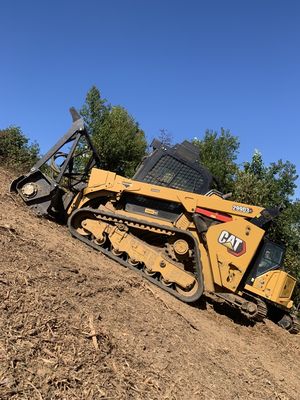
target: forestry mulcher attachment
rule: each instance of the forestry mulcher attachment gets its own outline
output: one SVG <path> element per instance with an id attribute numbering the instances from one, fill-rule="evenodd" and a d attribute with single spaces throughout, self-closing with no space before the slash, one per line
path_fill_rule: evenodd
<path id="1" fill-rule="evenodd" d="M 71 234 L 83 242 L 143 276 L 149 281 L 185 302 L 196 302 L 203 294 L 222 304 L 230 305 L 252 320 L 262 320 L 268 316 L 293 334 L 300 331 L 299 322 L 292 312 L 293 304 L 291 297 L 296 283 L 295 279 L 282 269 L 284 249 L 267 238 L 266 231 L 271 222 L 280 212 L 276 209 L 269 209 L 228 200 L 223 194 L 213 189 L 214 178 L 198 161 L 198 154 L 193 145 L 187 142 L 169 148 L 155 140 L 153 153 L 144 159 L 132 180 L 101 168 L 101 161 L 90 139 L 82 119 L 72 108 L 73 124 L 70 129 L 59 141 L 28 173 L 12 182 L 11 190 L 17 192 L 29 207 L 38 214 L 68 224 Z"/>

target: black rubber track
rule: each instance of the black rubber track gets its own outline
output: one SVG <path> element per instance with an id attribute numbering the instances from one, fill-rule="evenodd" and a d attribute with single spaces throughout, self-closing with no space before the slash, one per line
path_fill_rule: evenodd
<path id="1" fill-rule="evenodd" d="M 132 218 L 130 218 L 120 215 L 87 207 L 79 209 L 72 213 L 68 220 L 68 226 L 72 235 L 88 245 L 101 252 L 110 258 L 130 269 L 133 270 L 141 275 L 149 281 L 164 290 L 168 292 L 182 301 L 188 303 L 194 302 L 202 296 L 204 288 L 202 269 L 199 250 L 195 239 L 190 232 L 184 231 L 166 226 Z M 199 287 L 197 291 L 194 295 L 189 297 L 180 295 L 175 289 L 162 284 L 159 280 L 147 275 L 141 270 L 131 265 L 121 258 L 114 255 L 108 250 L 102 248 L 87 238 L 79 234 L 73 226 L 72 222 L 80 213 L 84 213 L 85 215 L 89 212 L 94 220 L 99 215 L 103 215 L 103 216 L 130 222 L 142 225 L 147 225 L 151 227 L 173 232 L 182 235 L 188 236 L 189 240 L 192 240 L 194 244 L 195 268 L 196 270 L 194 274 L 195 277 L 198 282 Z"/>

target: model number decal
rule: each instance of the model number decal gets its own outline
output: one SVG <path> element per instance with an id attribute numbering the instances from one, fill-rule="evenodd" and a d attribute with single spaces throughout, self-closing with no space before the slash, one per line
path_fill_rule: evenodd
<path id="1" fill-rule="evenodd" d="M 240 256 L 246 252 L 246 243 L 241 239 L 236 236 L 225 230 L 223 230 L 220 234 L 218 240 L 218 242 L 226 247 L 227 247 L 228 252 L 236 256 Z"/>
<path id="2" fill-rule="evenodd" d="M 233 211 L 236 211 L 246 213 L 252 213 L 253 211 L 253 209 L 248 207 L 236 205 L 233 205 L 232 208 Z"/>

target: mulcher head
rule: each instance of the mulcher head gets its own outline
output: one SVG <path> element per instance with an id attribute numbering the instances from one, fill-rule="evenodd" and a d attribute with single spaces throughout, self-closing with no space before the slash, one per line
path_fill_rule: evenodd
<path id="1" fill-rule="evenodd" d="M 17 178 L 11 183 L 10 191 L 18 193 L 28 206 L 34 210 L 38 215 L 53 218 L 64 223 L 66 219 L 66 210 L 76 194 L 85 187 L 90 170 L 95 166 L 100 166 L 100 159 L 84 124 L 83 120 L 75 109 L 71 107 L 70 111 L 73 119 L 73 123 L 69 130 L 31 169 L 28 173 Z"/>

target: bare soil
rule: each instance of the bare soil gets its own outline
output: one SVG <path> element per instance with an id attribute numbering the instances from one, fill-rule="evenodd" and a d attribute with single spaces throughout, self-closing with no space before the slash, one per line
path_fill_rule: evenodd
<path id="1" fill-rule="evenodd" d="M 300 335 L 291 335 L 269 321 L 251 325 L 225 310 L 217 311 L 204 301 L 193 307 L 183 303 L 148 283 L 138 276 L 71 237 L 67 228 L 37 217 L 24 205 L 21 199 L 7 192 L 12 175 L 0 168 L 0 399 L 66 399 L 110 399 L 219 400 L 240 399 L 298 400 L 300 396 Z"/>

